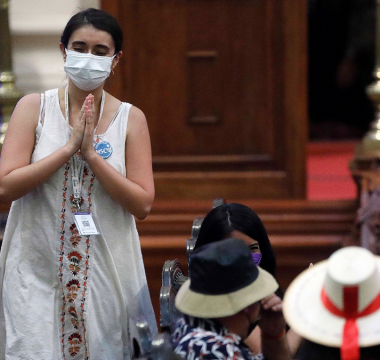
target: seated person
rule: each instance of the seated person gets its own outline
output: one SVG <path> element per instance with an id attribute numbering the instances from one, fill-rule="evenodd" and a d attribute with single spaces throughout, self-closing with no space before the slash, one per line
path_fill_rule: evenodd
<path id="1" fill-rule="evenodd" d="M 197 249 L 206 244 L 228 238 L 234 238 L 244 240 L 247 244 L 253 254 L 255 254 L 255 263 L 275 277 L 276 275 L 276 259 L 265 228 L 260 218 L 253 210 L 246 206 L 238 203 L 228 203 L 216 207 L 207 214 L 202 223 L 194 249 Z"/>
<path id="2" fill-rule="evenodd" d="M 189 269 L 192 277 L 181 286 L 176 298 L 176 306 L 185 316 L 177 322 L 177 326 L 173 334 L 173 343 L 175 352 L 185 359 L 192 360 L 214 359 L 229 360 L 259 360 L 263 359 L 276 360 L 287 360 L 291 358 L 285 335 L 285 323 L 282 313 L 282 301 L 274 293 L 278 287 L 276 280 L 266 271 L 256 266 L 249 249 L 244 241 L 235 239 L 225 239 L 201 247 L 192 253 Z M 257 324 L 262 330 L 262 354 L 255 356 L 243 342 Z"/>
<path id="3" fill-rule="evenodd" d="M 197 249 L 206 244 L 228 238 L 234 238 L 244 240 L 250 249 L 256 265 L 267 271 L 274 277 L 276 277 L 276 261 L 274 253 L 265 228 L 260 218 L 253 210 L 246 206 L 238 203 L 228 203 L 216 207 L 209 212 L 203 220 L 197 240 L 194 249 Z M 248 337 L 245 342 L 254 354 L 261 353 L 261 338 L 259 329 L 255 329 Z M 295 354 L 299 346 L 301 339 L 291 328 L 287 333 L 287 339 L 292 356 Z M 281 297 L 282 293 L 280 289 L 275 293 Z"/>
<path id="4" fill-rule="evenodd" d="M 380 259 L 364 248 L 356 247 L 346 247 L 337 251 L 326 261 L 320 262 L 302 273 L 293 281 L 285 294 L 284 303 L 284 314 L 287 321 L 295 331 L 305 338 L 297 354 L 297 360 L 371 360 L 380 359 Z"/>

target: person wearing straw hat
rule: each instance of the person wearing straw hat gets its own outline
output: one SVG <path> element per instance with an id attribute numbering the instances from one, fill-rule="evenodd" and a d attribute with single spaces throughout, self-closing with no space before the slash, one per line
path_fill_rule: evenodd
<path id="1" fill-rule="evenodd" d="M 271 274 L 256 266 L 248 247 L 243 240 L 227 239 L 205 245 L 194 251 L 190 262 L 189 271 L 192 277 L 181 286 L 176 298 L 176 306 L 184 315 L 178 322 L 173 335 L 173 344 L 175 352 L 185 359 L 198 360 L 207 359 L 236 360 L 259 360 L 263 359 L 278 360 L 290 360 L 290 354 L 285 335 L 285 321 L 282 315 L 282 301 L 274 293 L 279 286 Z M 262 354 L 254 356 L 249 349 L 243 342 L 257 324 L 262 330 Z"/>
<path id="2" fill-rule="evenodd" d="M 293 281 L 285 294 L 284 301 L 284 315 L 287 322 L 294 330 L 306 339 L 300 349 L 296 359 L 353 360 L 364 360 L 380 359 L 380 258 L 363 248 L 357 247 L 346 247 L 335 252 L 328 260 L 320 262 L 302 273 Z"/>

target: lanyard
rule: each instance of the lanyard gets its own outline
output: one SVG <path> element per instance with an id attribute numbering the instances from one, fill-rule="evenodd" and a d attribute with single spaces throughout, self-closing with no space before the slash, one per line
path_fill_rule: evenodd
<path id="1" fill-rule="evenodd" d="M 79 154 L 75 154 L 71 159 L 72 171 L 72 175 L 73 193 L 74 197 L 72 202 L 75 207 L 79 212 L 81 205 L 81 194 L 82 182 L 84 166 L 84 161 L 83 157 Z M 65 112 L 66 120 L 69 125 L 68 92 L 68 86 L 66 86 L 65 93 Z M 100 113 L 98 123 L 95 129 L 94 134 L 96 130 L 103 113 L 104 107 L 105 98 L 105 94 L 104 89 L 102 93 Z"/>
<path id="2" fill-rule="evenodd" d="M 77 211 L 79 211 L 81 206 L 81 195 L 82 181 L 84 166 L 84 162 L 80 155 L 75 154 L 71 159 L 72 163 L 72 175 L 73 193 L 74 197 L 72 201 L 73 205 L 75 206 Z"/>

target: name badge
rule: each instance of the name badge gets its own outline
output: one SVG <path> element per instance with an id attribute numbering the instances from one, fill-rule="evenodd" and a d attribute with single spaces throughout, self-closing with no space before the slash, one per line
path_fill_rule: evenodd
<path id="1" fill-rule="evenodd" d="M 79 213 L 74 213 L 74 219 L 79 235 L 99 235 L 99 233 L 94 222 L 92 215 L 90 212 L 81 212 Z"/>
<path id="2" fill-rule="evenodd" d="M 113 149 L 109 142 L 105 141 L 100 141 L 96 143 L 94 147 L 96 152 L 105 159 L 109 158 L 112 154 L 113 153 Z"/>

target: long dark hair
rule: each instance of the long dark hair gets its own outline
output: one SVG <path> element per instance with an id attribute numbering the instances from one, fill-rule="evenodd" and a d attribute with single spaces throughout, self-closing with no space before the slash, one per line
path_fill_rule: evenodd
<path id="1" fill-rule="evenodd" d="M 115 54 L 122 50 L 123 38 L 122 31 L 116 19 L 111 15 L 105 11 L 92 8 L 89 8 L 85 10 L 78 13 L 71 17 L 66 26 L 62 34 L 61 39 L 61 43 L 67 48 L 69 40 L 72 34 L 78 29 L 86 25 L 90 25 L 99 30 L 105 31 L 111 35 L 114 43 L 115 49 Z"/>
<path id="2" fill-rule="evenodd" d="M 203 220 L 197 240 L 195 245 L 195 249 L 206 244 L 221 240 L 227 238 L 235 229 L 258 241 L 262 255 L 260 266 L 274 276 L 276 273 L 276 259 L 265 228 L 262 222 L 256 213 L 248 207 L 244 205 L 236 203 L 231 203 L 218 206 L 209 212 Z"/>

